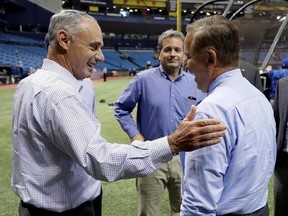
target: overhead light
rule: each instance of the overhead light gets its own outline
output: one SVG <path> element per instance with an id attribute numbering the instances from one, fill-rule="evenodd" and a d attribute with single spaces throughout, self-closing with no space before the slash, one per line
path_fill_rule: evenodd
<path id="1" fill-rule="evenodd" d="M 286 18 L 286 16 L 277 16 L 278 21 L 281 22 L 285 20 Z M 279 17 L 279 18 L 278 19 L 278 17 Z"/>
<path id="2" fill-rule="evenodd" d="M 128 16 L 129 15 L 129 11 L 126 11 L 122 9 L 120 12 L 120 14 L 124 17 Z"/>

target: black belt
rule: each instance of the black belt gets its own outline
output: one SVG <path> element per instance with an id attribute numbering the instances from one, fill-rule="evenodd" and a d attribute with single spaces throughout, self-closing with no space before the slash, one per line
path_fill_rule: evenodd
<path id="1" fill-rule="evenodd" d="M 257 210 L 252 213 L 246 214 L 237 214 L 231 213 L 223 215 L 221 216 L 269 216 L 269 208 L 267 203 L 265 206 Z"/>
<path id="2" fill-rule="evenodd" d="M 33 205 L 26 203 L 25 203 L 21 200 L 19 207 L 19 215 L 22 216 L 85 216 L 101 216 L 102 191 L 102 189 L 100 195 L 95 198 L 95 199 L 91 201 L 87 201 L 83 203 L 77 207 L 73 209 L 62 212 L 61 213 L 47 210 L 42 208 L 39 208 Z"/>

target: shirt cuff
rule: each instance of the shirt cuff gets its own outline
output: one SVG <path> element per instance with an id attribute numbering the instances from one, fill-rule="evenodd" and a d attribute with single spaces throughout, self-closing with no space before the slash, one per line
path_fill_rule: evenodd
<path id="1" fill-rule="evenodd" d="M 150 140 L 151 148 L 150 147 L 152 159 L 154 164 L 162 164 L 167 162 L 173 159 L 173 155 L 169 145 L 167 136 L 164 137 L 151 141 Z"/>

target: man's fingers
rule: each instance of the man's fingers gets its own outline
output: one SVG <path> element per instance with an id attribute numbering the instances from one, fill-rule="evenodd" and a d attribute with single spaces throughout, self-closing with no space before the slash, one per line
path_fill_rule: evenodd
<path id="1" fill-rule="evenodd" d="M 214 119 L 205 119 L 204 121 L 202 120 L 197 120 L 193 121 L 194 126 L 198 128 L 199 128 L 199 132 L 202 134 L 210 133 L 212 131 L 218 131 L 225 130 L 227 129 L 226 125 L 225 125 L 218 120 Z"/>
<path id="2" fill-rule="evenodd" d="M 191 121 L 192 121 L 196 113 L 196 106 L 194 105 L 192 105 L 190 110 L 186 116 L 184 120 Z"/>
<path id="3" fill-rule="evenodd" d="M 213 145 L 217 144 L 221 142 L 221 140 L 218 136 L 218 138 L 208 139 L 210 140 L 199 141 L 198 148 L 199 146 L 199 148 Z"/>
<path id="4" fill-rule="evenodd" d="M 217 126 L 206 126 L 207 130 L 199 130 L 198 134 L 195 138 L 194 146 L 195 148 L 196 149 L 207 146 L 209 146 L 220 143 L 223 136 L 225 136 L 226 132 L 226 126 L 224 125 L 219 125 L 219 127 Z M 211 132 L 212 131 L 214 132 Z"/>
<path id="5" fill-rule="evenodd" d="M 215 144 L 220 143 L 222 137 L 225 135 L 227 127 L 218 120 L 212 119 L 199 120 L 195 121 L 191 121 L 194 116 L 196 111 L 195 107 L 191 107 L 190 112 L 186 115 L 185 121 L 182 121 L 176 131 L 175 131 L 170 135 L 168 137 L 168 141 L 172 152 L 176 153 L 180 151 L 192 151 L 198 149 L 202 147 L 209 146 Z"/>
<path id="6" fill-rule="evenodd" d="M 204 133 L 198 136 L 198 139 L 200 142 L 203 141 L 211 140 L 217 138 L 215 139 L 225 136 L 226 131 L 224 130 L 219 131 L 215 132 L 215 131 L 211 133 L 211 132 Z"/>

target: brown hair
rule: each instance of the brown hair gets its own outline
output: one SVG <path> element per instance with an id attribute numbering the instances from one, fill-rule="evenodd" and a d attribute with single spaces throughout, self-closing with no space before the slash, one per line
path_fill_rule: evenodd
<path id="1" fill-rule="evenodd" d="M 194 23 L 188 24 L 186 28 L 187 34 L 192 34 L 194 38 L 190 48 L 187 49 L 190 50 L 193 46 L 193 52 L 202 52 L 211 49 L 216 52 L 219 62 L 223 67 L 232 66 L 237 66 L 238 64 L 240 53 L 240 45 L 238 31 L 237 27 L 231 21 L 220 15 L 214 15 L 214 16 L 203 18 L 195 21 Z"/>

